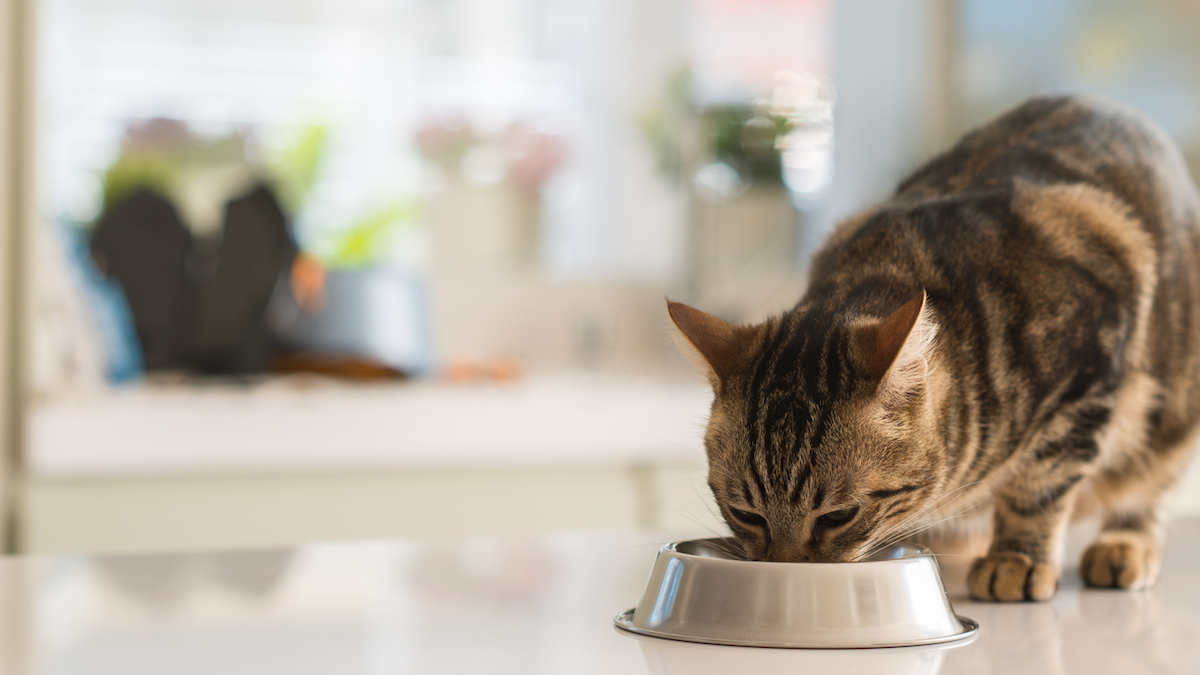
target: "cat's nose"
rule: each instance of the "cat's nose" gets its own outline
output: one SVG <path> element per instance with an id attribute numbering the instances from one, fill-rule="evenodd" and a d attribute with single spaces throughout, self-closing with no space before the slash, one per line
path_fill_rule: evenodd
<path id="1" fill-rule="evenodd" d="M 773 541 L 767 552 L 767 560 L 773 562 L 813 562 L 816 558 L 813 552 L 807 545 L 799 544 L 782 544 L 778 545 Z"/>

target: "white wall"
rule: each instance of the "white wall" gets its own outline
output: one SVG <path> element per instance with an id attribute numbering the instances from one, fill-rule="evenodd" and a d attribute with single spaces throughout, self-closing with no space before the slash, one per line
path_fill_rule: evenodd
<path id="1" fill-rule="evenodd" d="M 939 74 L 931 68 L 931 53 L 940 43 L 938 8 L 933 0 L 839 0 L 833 4 L 833 80 L 837 93 L 834 115 L 835 130 L 834 179 L 822 214 L 814 220 L 815 227 L 805 231 L 800 255 L 806 263 L 834 222 L 873 205 L 893 192 L 899 180 L 929 154 L 926 125 L 934 107 L 932 97 L 937 91 Z"/>

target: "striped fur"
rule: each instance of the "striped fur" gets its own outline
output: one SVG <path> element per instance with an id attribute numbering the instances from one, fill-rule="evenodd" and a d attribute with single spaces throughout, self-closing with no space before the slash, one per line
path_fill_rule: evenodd
<path id="1" fill-rule="evenodd" d="M 1052 596 L 1058 583 L 1063 529 L 1073 516 L 1098 515 L 1104 527 L 1080 566 L 1085 580 L 1094 585 L 1139 589 L 1155 582 L 1163 539 L 1163 503 L 1189 456 L 1200 410 L 1200 200 L 1177 150 L 1157 127 L 1139 114 L 1111 103 L 1079 98 L 1033 99 L 973 133 L 911 175 L 885 204 L 839 225 L 814 260 L 810 289 L 795 308 L 758 326 L 732 326 L 692 308 L 670 302 L 670 314 L 714 385 L 715 395 L 706 436 L 712 488 L 724 515 L 749 557 L 783 561 L 854 561 L 895 537 L 965 511 L 991 513 L 991 548 L 972 568 L 967 582 L 975 598 L 997 600 L 1042 600 Z"/>

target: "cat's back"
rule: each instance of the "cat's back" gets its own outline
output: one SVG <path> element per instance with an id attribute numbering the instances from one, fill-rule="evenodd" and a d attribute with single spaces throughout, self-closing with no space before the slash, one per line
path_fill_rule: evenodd
<path id="1" fill-rule="evenodd" d="M 974 345 L 1002 345 L 1009 356 L 998 360 L 997 373 L 1032 368 L 1025 380 L 1039 382 L 1046 392 L 1085 364 L 1108 364 L 1079 378 L 1079 383 L 1116 378 L 1128 361 L 1153 372 L 1168 389 L 1187 389 L 1199 401 L 1185 417 L 1200 416 L 1200 384 L 1200 368 L 1200 322 L 1191 321 L 1193 308 L 1200 304 L 1200 200 L 1179 152 L 1163 131 L 1142 114 L 1102 99 L 1064 97 L 1032 99 L 973 132 L 904 180 L 893 197 L 872 211 L 842 223 L 814 258 L 806 303 L 882 317 L 899 301 L 924 288 L 941 320 L 940 332 L 957 352 L 960 372 L 985 362 Z M 992 376 L 981 371 L 980 382 Z"/>
<path id="2" fill-rule="evenodd" d="M 1144 228 L 1157 238 L 1197 218 L 1197 195 L 1179 150 L 1156 123 L 1137 110 L 1099 97 L 1035 97 L 963 137 L 957 144 L 916 171 L 899 186 L 892 202 L 903 203 L 962 198 L 986 194 L 1007 194 L 1055 185 L 1088 186 L 1123 203 Z"/>
<path id="3" fill-rule="evenodd" d="M 1153 285 L 1147 265 L 1177 267 L 1183 263 L 1200 263 L 1200 200 L 1177 147 L 1153 121 L 1136 110 L 1102 99 L 1082 97 L 1033 98 L 963 137 L 958 143 L 917 170 L 902 182 L 893 196 L 871 212 L 842 222 L 813 259 L 812 283 L 819 286 L 824 279 L 861 276 L 873 270 L 911 268 L 905 260 L 937 258 L 942 270 L 971 276 L 982 266 L 1012 271 L 1025 263 L 1036 266 L 1077 259 L 1109 269 L 1105 272 L 1129 277 L 1135 295 Z M 928 277 L 919 269 L 910 269 L 911 276 Z"/>

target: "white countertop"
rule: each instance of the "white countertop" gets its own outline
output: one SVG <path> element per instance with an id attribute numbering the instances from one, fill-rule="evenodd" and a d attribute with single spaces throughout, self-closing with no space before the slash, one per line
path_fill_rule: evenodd
<path id="1" fill-rule="evenodd" d="M 324 381 L 291 379 L 256 385 L 140 386 L 32 405 L 27 418 L 25 455 L 29 472 L 36 477 L 59 477 L 290 472 L 300 471 L 513 466 L 602 466 L 703 461 L 702 433 L 712 393 L 701 379 L 677 382 L 572 372 L 564 375 L 531 377 L 508 384 L 457 385 L 433 381 L 353 386 Z"/>
<path id="2" fill-rule="evenodd" d="M 253 674 L 424 675 L 459 673 L 729 675 L 733 673 L 858 673 L 1079 675 L 1200 672 L 1200 520 L 1175 523 L 1160 584 L 1151 591 L 1135 593 L 1081 588 L 1075 569 L 1069 569 L 1053 602 L 1004 605 L 969 602 L 962 596 L 964 564 L 942 562 L 955 610 L 982 624 L 976 640 L 940 648 L 827 651 L 715 647 L 633 637 L 612 627 L 612 615 L 636 603 L 662 537 L 643 534 L 431 542 L 338 544 L 272 551 L 129 557 L 63 557 L 5 560 L 0 566 L 5 651 L 0 652 L 4 672 L 31 675 Z"/>

